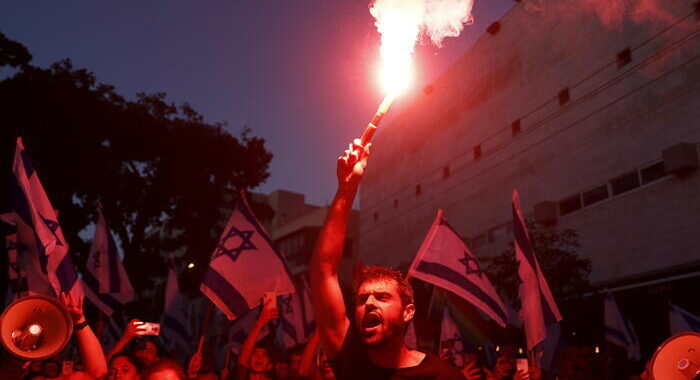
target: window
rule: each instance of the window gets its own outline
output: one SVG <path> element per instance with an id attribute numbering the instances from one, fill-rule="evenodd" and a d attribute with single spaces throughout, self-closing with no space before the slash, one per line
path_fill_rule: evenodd
<path id="1" fill-rule="evenodd" d="M 474 152 L 473 150 L 474 155 L 474 159 L 477 160 L 481 158 L 482 154 L 481 146 L 479 145 L 478 145 L 474 147 Z"/>
<path id="2" fill-rule="evenodd" d="M 567 87 L 560 91 L 558 94 L 559 105 L 562 106 L 564 105 L 570 101 L 570 97 L 569 88 Z"/>
<path id="3" fill-rule="evenodd" d="M 607 184 L 603 184 L 592 189 L 586 191 L 582 193 L 583 206 L 588 206 L 601 201 L 607 199 L 609 195 L 608 192 Z"/>
<path id="4" fill-rule="evenodd" d="M 511 124 L 511 128 L 512 136 L 514 137 L 520 133 L 521 131 L 521 121 L 522 120 L 518 119 Z"/>
<path id="5" fill-rule="evenodd" d="M 421 184 L 417 184 L 415 188 L 415 194 L 416 196 L 420 196 L 422 192 Z"/>
<path id="6" fill-rule="evenodd" d="M 615 178 L 610 181 L 613 196 L 621 194 L 639 187 L 640 185 L 639 177 L 636 170 Z"/>
<path id="7" fill-rule="evenodd" d="M 663 161 L 659 162 L 651 165 L 641 169 L 640 171 L 642 184 L 646 184 L 652 182 L 661 178 L 665 176 L 666 174 Z"/>
<path id="8" fill-rule="evenodd" d="M 581 209 L 581 200 L 579 194 L 576 194 L 565 198 L 559 201 L 559 206 L 560 214 L 563 216 L 578 210 Z"/>
<path id="9" fill-rule="evenodd" d="M 630 63 L 632 59 L 631 55 L 631 51 L 630 48 L 626 48 L 617 54 L 616 58 L 617 62 L 618 68 L 622 68 L 623 67 Z"/>
<path id="10" fill-rule="evenodd" d="M 378 221 L 378 212 L 374 212 L 373 217 L 373 219 L 375 222 Z"/>
<path id="11" fill-rule="evenodd" d="M 451 174 L 450 172 L 450 168 L 449 166 L 445 166 L 443 169 L 443 179 L 445 179 L 449 178 Z"/>
<path id="12" fill-rule="evenodd" d="M 398 208 L 399 202 L 398 204 L 398 199 L 394 199 L 393 206 L 394 208 Z"/>

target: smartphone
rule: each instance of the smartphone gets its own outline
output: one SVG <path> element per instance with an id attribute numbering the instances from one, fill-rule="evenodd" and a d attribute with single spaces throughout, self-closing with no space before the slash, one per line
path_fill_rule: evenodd
<path id="1" fill-rule="evenodd" d="M 528 359 L 524 358 L 518 358 L 516 361 L 516 366 L 517 372 L 524 372 L 528 377 L 526 378 L 530 378 L 528 373 L 529 369 Z"/>
<path id="2" fill-rule="evenodd" d="M 147 335 L 154 336 L 158 336 L 160 331 L 160 324 L 151 322 L 137 322 L 137 335 L 143 336 Z"/>

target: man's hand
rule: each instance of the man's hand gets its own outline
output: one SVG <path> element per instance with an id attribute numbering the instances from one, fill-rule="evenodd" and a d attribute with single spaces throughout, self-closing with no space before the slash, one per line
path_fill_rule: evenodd
<path id="1" fill-rule="evenodd" d="M 77 299 L 74 299 L 71 294 L 61 293 L 60 296 L 60 300 L 62 304 L 68 311 L 73 321 L 74 325 L 85 322 L 85 319 L 83 309 L 83 298 L 82 296 Z"/>
<path id="2" fill-rule="evenodd" d="M 349 146 L 348 150 L 345 150 L 344 154 L 338 158 L 337 165 L 337 172 L 339 191 L 348 191 L 354 194 L 358 187 L 367 165 L 367 160 L 371 143 L 363 147 L 360 139 L 355 139 Z"/>
<path id="3" fill-rule="evenodd" d="M 263 304 L 261 312 L 259 319 L 263 325 L 268 323 L 273 319 L 279 318 L 279 311 L 277 307 L 276 300 L 275 298 L 267 299 L 267 298 L 263 300 Z"/>
<path id="4" fill-rule="evenodd" d="M 482 373 L 481 369 L 477 367 L 475 362 L 469 362 L 462 370 L 463 374 L 467 380 L 478 380 L 482 378 Z"/>
<path id="5" fill-rule="evenodd" d="M 122 339 L 130 340 L 139 335 L 138 332 L 139 332 L 138 325 L 139 327 L 141 325 L 141 321 L 137 319 L 133 319 L 129 321 L 129 322 L 126 326 L 122 336 Z"/>

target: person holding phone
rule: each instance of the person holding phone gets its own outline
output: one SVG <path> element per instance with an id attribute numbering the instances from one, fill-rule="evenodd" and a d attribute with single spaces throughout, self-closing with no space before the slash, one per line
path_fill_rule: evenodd
<path id="1" fill-rule="evenodd" d="M 264 327 L 271 321 L 279 317 L 279 312 L 277 307 L 275 294 L 267 293 L 262 301 L 262 308 L 259 316 L 249 334 L 243 344 L 239 353 L 234 380 L 272 380 L 271 373 L 272 365 L 268 349 L 264 346 L 258 346 L 256 343 Z"/>

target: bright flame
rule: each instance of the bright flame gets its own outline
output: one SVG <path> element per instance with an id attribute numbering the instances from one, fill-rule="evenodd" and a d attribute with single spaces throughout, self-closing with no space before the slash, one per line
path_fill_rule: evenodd
<path id="1" fill-rule="evenodd" d="M 38 324 L 33 324 L 29 326 L 28 330 L 30 334 L 34 335 L 38 335 L 41 333 L 42 329 Z"/>
<path id="2" fill-rule="evenodd" d="M 390 98 L 397 96 L 409 86 L 412 79 L 412 56 L 415 44 L 423 31 L 435 45 L 440 46 L 444 37 L 457 37 L 463 28 L 463 24 L 471 21 L 471 11 L 474 0 L 375 0 L 370 9 L 370 13 L 376 20 L 375 25 L 381 36 L 381 64 L 379 72 L 380 81 L 384 92 Z"/>
<path id="3" fill-rule="evenodd" d="M 190 269 L 194 268 L 195 264 L 192 262 L 188 264 L 187 267 L 189 269 Z"/>

